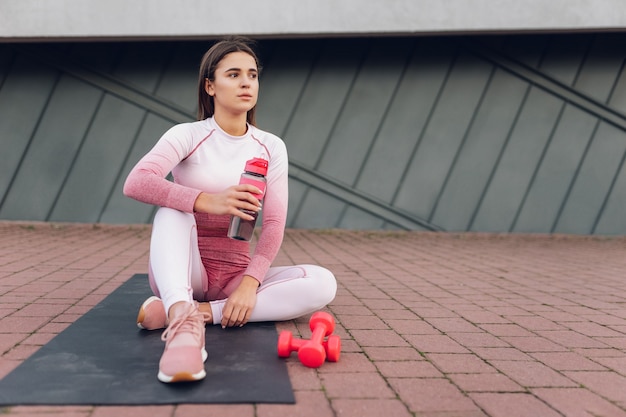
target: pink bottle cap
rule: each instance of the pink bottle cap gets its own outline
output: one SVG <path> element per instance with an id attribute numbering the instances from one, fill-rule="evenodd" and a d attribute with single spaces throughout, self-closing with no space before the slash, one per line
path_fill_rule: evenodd
<path id="1" fill-rule="evenodd" d="M 245 172 L 251 172 L 259 174 L 265 176 L 267 175 L 268 165 L 268 161 L 264 159 L 260 158 L 254 158 L 250 160 L 246 161 Z"/>

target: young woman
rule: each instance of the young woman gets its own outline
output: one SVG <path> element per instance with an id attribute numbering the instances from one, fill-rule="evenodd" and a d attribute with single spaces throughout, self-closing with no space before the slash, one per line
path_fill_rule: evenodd
<path id="1" fill-rule="evenodd" d="M 239 37 L 217 42 L 203 57 L 199 72 L 198 92 L 199 102 L 198 121 L 173 126 L 134 167 L 125 182 L 124 195 L 160 207 L 155 216 L 151 238 L 149 272 L 151 288 L 156 295 L 143 302 L 137 320 L 139 327 L 150 330 L 167 327 L 162 336 L 166 344 L 159 366 L 158 379 L 163 382 L 200 380 L 205 377 L 205 323 L 220 324 L 222 328 L 243 325 L 250 321 L 272 321 L 289 320 L 318 310 L 333 300 L 336 292 L 336 280 L 331 272 L 319 266 L 309 265 L 270 267 L 282 243 L 287 212 L 288 190 L 288 163 L 286 147 L 280 138 L 255 127 L 255 111 L 259 87 L 259 62 L 248 41 Z M 255 196 L 263 193 L 253 185 L 237 185 L 246 162 L 253 158 L 262 158 L 268 162 L 267 182 L 262 201 L 263 212 L 261 230 L 252 257 L 248 242 L 227 238 L 227 230 L 231 215 L 248 221 L 253 217 L 241 210 L 261 211 L 261 203 Z M 165 178 L 171 171 L 174 178 L 173 183 Z"/>

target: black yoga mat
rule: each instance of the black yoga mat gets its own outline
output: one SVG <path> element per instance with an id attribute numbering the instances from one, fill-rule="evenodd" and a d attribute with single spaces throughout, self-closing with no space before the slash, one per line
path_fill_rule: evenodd
<path id="1" fill-rule="evenodd" d="M 229 328 L 224 330 L 219 326 L 207 326 L 206 347 L 209 356 L 205 366 L 208 375 L 203 381 L 173 384 L 163 384 L 157 380 L 158 363 L 165 344 L 160 339 L 161 331 L 148 331 L 137 329 L 135 322 L 138 306 L 151 294 L 146 275 L 135 275 L 100 303 L 43 347 L 0 381 L 0 405 L 131 405 L 201 403 L 295 403 L 294 396 L 284 360 L 279 358 L 276 351 L 277 335 L 274 323 L 251 323 L 241 328 Z"/>

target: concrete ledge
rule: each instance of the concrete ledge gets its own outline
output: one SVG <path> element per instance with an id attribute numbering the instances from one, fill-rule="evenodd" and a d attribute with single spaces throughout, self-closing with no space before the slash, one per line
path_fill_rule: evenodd
<path id="1" fill-rule="evenodd" d="M 622 0 L 492 0 L 243 0 L 236 2 L 216 2 L 205 0 L 110 0 L 106 1 L 72 0 L 0 0 L 0 41 L 83 40 L 144 39 L 197 39 L 218 37 L 227 34 L 239 34 L 257 37 L 340 36 L 430 34 L 497 33 L 603 31 L 621 31 L 626 29 L 626 10 Z"/>

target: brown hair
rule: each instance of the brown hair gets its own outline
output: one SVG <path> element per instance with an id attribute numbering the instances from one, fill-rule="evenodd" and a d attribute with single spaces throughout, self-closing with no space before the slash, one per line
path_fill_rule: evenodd
<path id="1" fill-rule="evenodd" d="M 254 58 L 258 71 L 261 71 L 259 60 L 253 49 L 254 43 L 250 39 L 242 37 L 230 37 L 222 40 L 213 45 L 204 55 L 201 61 L 198 80 L 198 120 L 203 120 L 214 115 L 215 110 L 213 97 L 208 94 L 205 89 L 205 85 L 206 79 L 214 81 L 216 68 L 222 59 L 227 55 L 234 52 L 245 52 Z M 247 112 L 247 122 L 255 127 L 256 124 L 255 115 L 256 109 L 256 105 Z"/>

